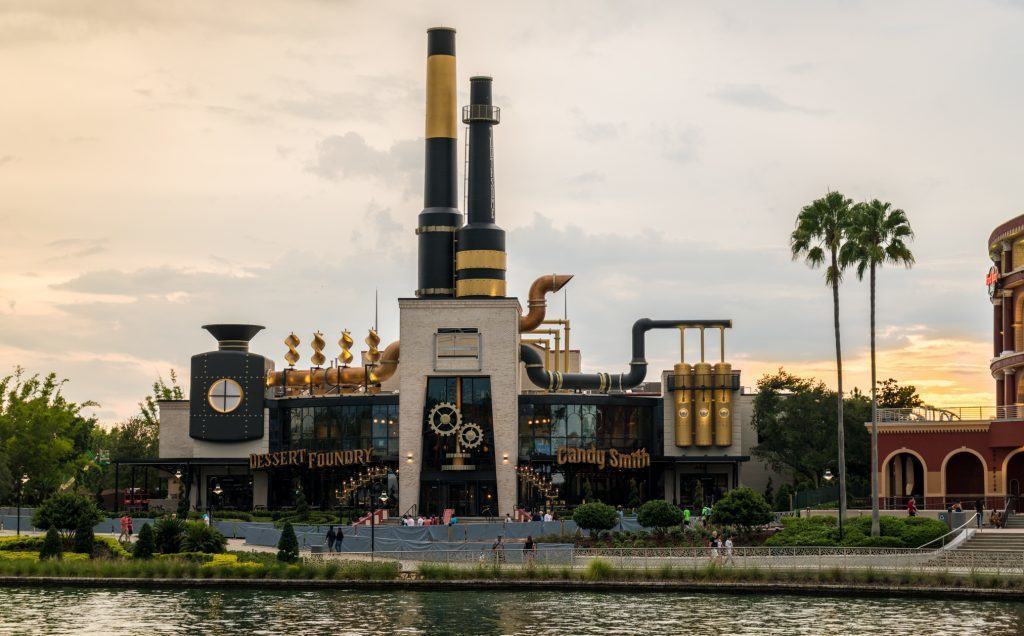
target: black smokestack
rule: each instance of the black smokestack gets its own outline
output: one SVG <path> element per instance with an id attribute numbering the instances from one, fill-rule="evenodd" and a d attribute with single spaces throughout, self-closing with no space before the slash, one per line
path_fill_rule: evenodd
<path id="1" fill-rule="evenodd" d="M 453 262 L 455 231 L 463 224 L 463 218 L 457 207 L 457 156 L 455 33 L 454 29 L 441 27 L 428 29 L 424 209 L 418 217 L 418 285 L 416 296 L 424 298 L 442 298 L 455 296 Z"/>
<path id="2" fill-rule="evenodd" d="M 263 330 L 264 326 L 247 324 L 208 324 L 201 327 L 206 330 L 218 341 L 218 350 L 249 352 L 249 342 L 259 331 Z"/>
<path id="3" fill-rule="evenodd" d="M 463 122 L 469 125 L 467 225 L 461 228 L 456 234 L 456 297 L 504 297 L 506 293 L 505 273 L 506 269 L 505 232 L 495 224 L 494 169 L 493 162 L 493 126 L 500 122 L 500 109 L 492 104 L 492 77 L 477 76 L 471 78 L 470 105 L 463 108 Z"/>

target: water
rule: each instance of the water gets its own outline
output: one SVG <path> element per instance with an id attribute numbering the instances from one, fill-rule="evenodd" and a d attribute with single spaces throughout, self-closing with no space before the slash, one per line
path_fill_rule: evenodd
<path id="1" fill-rule="evenodd" d="M 202 633 L 207 634 L 349 634 L 593 635 L 698 633 L 703 634 L 884 634 L 888 636 L 956 633 L 994 635 L 1019 633 L 1024 625 L 1024 605 L 998 602 L 874 599 L 692 594 L 627 594 L 579 592 L 391 592 L 353 591 L 167 590 L 0 588 L 0 634 L 117 634 L 121 635 Z"/>

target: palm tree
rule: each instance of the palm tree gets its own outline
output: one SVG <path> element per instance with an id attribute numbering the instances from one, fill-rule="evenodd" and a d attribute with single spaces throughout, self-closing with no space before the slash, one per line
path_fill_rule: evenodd
<path id="1" fill-rule="evenodd" d="M 872 536 L 880 536 L 877 473 L 878 452 L 877 441 L 877 400 L 875 328 L 876 302 L 876 269 L 888 263 L 910 268 L 916 260 L 907 245 L 914 235 L 904 210 L 892 208 L 891 204 L 875 199 L 869 202 L 857 204 L 854 208 L 847 242 L 843 245 L 840 255 L 840 265 L 845 266 L 855 266 L 858 279 L 863 280 L 864 274 L 869 273 L 870 306 L 871 405 L 872 409 L 871 446 Z"/>
<path id="2" fill-rule="evenodd" d="M 839 488 L 839 521 L 841 534 L 847 506 L 843 402 L 844 398 L 840 330 L 839 289 L 843 268 L 839 256 L 846 238 L 853 202 L 839 192 L 830 191 L 823 197 L 814 201 L 803 208 L 798 215 L 795 229 L 790 236 L 790 246 L 793 259 L 803 258 L 810 267 L 816 268 L 826 263 L 825 274 L 825 284 L 831 287 L 833 299 L 835 344 L 837 372 L 837 433 Z"/>

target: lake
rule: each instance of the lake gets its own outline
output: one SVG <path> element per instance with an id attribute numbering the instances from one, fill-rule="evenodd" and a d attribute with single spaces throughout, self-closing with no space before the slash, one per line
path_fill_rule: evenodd
<path id="1" fill-rule="evenodd" d="M 323 590 L 295 591 L 240 589 L 150 590 L 0 587 L 0 634 L 181 634 L 186 633 L 258 635 L 284 633 L 321 634 L 459 634 L 540 636 L 554 634 L 590 635 L 699 633 L 704 634 L 866 634 L 907 635 L 967 633 L 988 636 L 1019 633 L 1024 622 L 1024 605 L 1004 602 L 837 598 L 793 596 L 566 592 L 432 592 Z"/>

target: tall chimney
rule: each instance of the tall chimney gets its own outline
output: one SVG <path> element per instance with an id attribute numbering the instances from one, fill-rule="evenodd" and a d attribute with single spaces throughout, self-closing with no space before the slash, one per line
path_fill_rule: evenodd
<path id="1" fill-rule="evenodd" d="M 426 106 L 424 210 L 418 216 L 418 286 L 415 296 L 423 298 L 442 298 L 454 296 L 454 246 L 455 232 L 463 224 L 463 218 L 457 207 L 457 151 L 455 29 L 443 27 L 428 29 Z"/>
<path id="2" fill-rule="evenodd" d="M 469 125 L 467 224 L 456 232 L 456 297 L 506 297 L 506 274 L 505 232 L 495 224 L 495 207 L 493 153 L 493 126 L 499 123 L 500 109 L 492 104 L 492 78 L 484 76 L 471 77 L 470 104 L 463 108 L 463 122 Z"/>

